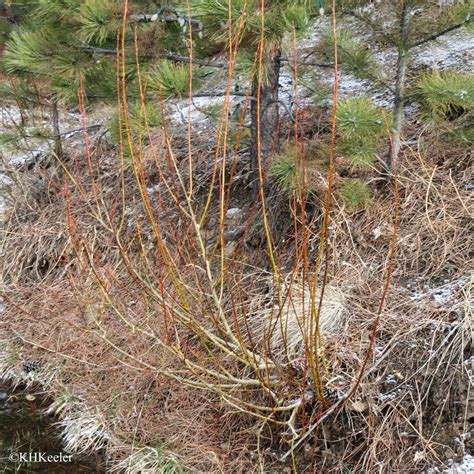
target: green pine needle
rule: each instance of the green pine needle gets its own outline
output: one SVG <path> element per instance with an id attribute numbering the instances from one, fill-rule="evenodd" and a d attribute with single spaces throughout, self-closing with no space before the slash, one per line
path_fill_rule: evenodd
<path id="1" fill-rule="evenodd" d="M 295 4 L 296 5 L 289 5 L 283 12 L 282 16 L 285 24 L 286 30 L 290 32 L 294 28 L 297 33 L 302 33 L 306 31 L 309 25 L 310 19 L 307 8 L 303 6 Z"/>
<path id="2" fill-rule="evenodd" d="M 341 137 L 337 144 L 337 152 L 346 157 L 353 166 L 357 166 L 366 167 L 372 164 L 374 155 L 378 147 L 383 141 L 385 135 L 386 127 L 382 111 L 370 100 L 366 98 L 350 98 L 341 101 L 338 105 L 337 114 L 337 130 Z"/>
<path id="3" fill-rule="evenodd" d="M 165 97 L 177 96 L 179 97 L 184 95 L 188 92 L 190 76 L 189 66 L 184 64 L 176 64 L 167 60 L 161 61 L 150 69 L 147 75 L 147 89 L 151 92 L 156 92 L 163 95 Z M 197 86 L 196 81 L 193 81 L 193 88 Z"/>
<path id="4" fill-rule="evenodd" d="M 22 138 L 23 137 L 19 134 L 14 132 L 4 132 L 0 133 L 0 146 L 10 149 L 19 147 L 20 142 Z"/>
<path id="5" fill-rule="evenodd" d="M 276 157 L 273 161 L 270 168 L 269 175 L 274 181 L 280 189 L 290 192 L 295 191 L 297 184 L 297 175 L 296 164 L 293 156 L 283 154 Z"/>
<path id="6" fill-rule="evenodd" d="M 372 77 L 377 74 L 377 66 L 372 54 L 363 43 L 353 38 L 351 32 L 344 30 L 339 30 L 337 33 L 338 53 L 340 65 L 346 71 L 361 79 Z M 332 30 L 328 30 L 323 33 L 320 47 L 323 55 L 326 61 L 333 61 L 334 57 L 334 36 Z"/>
<path id="7" fill-rule="evenodd" d="M 415 92 L 423 107 L 421 115 L 422 119 L 433 125 L 436 129 L 439 137 L 443 140 L 471 147 L 474 143 L 474 75 L 465 74 L 449 71 L 440 72 L 435 71 L 420 78 L 415 87 Z"/>
<path id="8" fill-rule="evenodd" d="M 32 2 L 36 7 L 33 13 L 34 18 L 40 21 L 50 21 L 54 20 L 63 22 L 72 19 L 75 14 L 83 2 L 80 0 L 40 0 L 36 2 Z"/>
<path id="9" fill-rule="evenodd" d="M 118 26 L 116 10 L 116 6 L 108 0 L 87 0 L 81 7 L 79 13 L 79 20 L 81 24 L 79 29 L 79 33 L 84 40 L 88 43 L 92 42 L 102 46 L 110 37 L 115 37 Z"/>
<path id="10" fill-rule="evenodd" d="M 385 128 L 384 118 L 382 112 L 370 99 L 364 98 L 349 98 L 339 102 L 337 110 L 337 123 L 338 131 L 348 138 L 365 139 L 377 139 L 385 133 Z"/>
<path id="11" fill-rule="evenodd" d="M 474 75 L 463 74 L 449 71 L 443 72 L 436 71 L 422 77 L 418 82 L 416 86 L 416 91 L 420 98 L 426 112 L 428 112 L 434 122 L 438 122 L 443 120 L 456 118 L 465 113 L 474 111 Z"/>
<path id="12" fill-rule="evenodd" d="M 224 103 L 218 102 L 220 103 L 211 103 L 205 106 L 200 109 L 205 116 L 210 120 L 212 124 L 217 125 L 219 124 L 222 118 L 223 111 L 224 107 Z"/>
<path id="13" fill-rule="evenodd" d="M 48 57 L 52 51 L 57 51 L 57 45 L 44 30 L 29 30 L 25 28 L 11 33 L 9 41 L 7 42 L 5 51 L 3 57 L 3 64 L 7 73 L 37 73 L 41 74 L 45 73 Z"/>
<path id="14" fill-rule="evenodd" d="M 469 121 L 463 126 L 455 129 L 451 132 L 450 136 L 453 142 L 466 146 L 470 147 L 474 145 L 474 119 L 471 117 Z"/>
<path id="15" fill-rule="evenodd" d="M 269 176 L 280 189 L 289 193 L 292 193 L 300 188 L 301 189 L 306 188 L 306 193 L 310 193 L 314 190 L 308 187 L 307 176 L 307 168 L 305 170 L 300 156 L 295 157 L 294 143 L 291 142 L 282 148 L 281 152 L 274 157 L 270 166 Z"/>
<path id="16" fill-rule="evenodd" d="M 127 142 L 129 134 L 133 142 L 138 146 L 142 146 L 148 142 L 148 136 L 153 130 L 162 125 L 162 118 L 159 104 L 151 102 L 146 103 L 145 108 L 139 103 L 129 104 L 126 117 L 128 121 L 129 129 L 127 133 L 127 127 L 124 110 L 121 110 L 120 117 L 117 111 L 108 125 L 113 141 L 118 145 L 121 141 L 124 145 L 124 152 L 126 156 L 130 156 L 130 150 Z"/>
<path id="17" fill-rule="evenodd" d="M 262 23 L 260 1 L 256 0 L 211 0 L 194 0 L 190 6 L 194 16 L 202 20 L 205 27 L 204 34 L 208 35 L 213 41 L 222 42 L 229 40 L 229 18 L 232 22 L 232 37 L 235 38 L 237 30 L 241 30 L 239 34 L 242 46 L 254 49 L 260 39 Z M 264 22 L 264 34 L 266 46 L 271 46 L 281 42 L 286 34 L 292 33 L 293 28 L 298 32 L 302 32 L 307 28 L 309 21 L 310 8 L 314 2 L 309 0 L 280 0 L 271 2 L 271 5 L 266 7 Z"/>
<path id="18" fill-rule="evenodd" d="M 86 71 L 90 65 L 90 60 L 82 50 L 73 48 L 72 43 L 66 46 L 57 39 L 68 33 L 64 31 L 60 32 L 52 28 L 44 28 L 38 29 L 26 26 L 12 32 L 4 53 L 3 62 L 6 72 L 14 74 L 31 74 L 47 76 L 60 76 L 64 78 L 76 77 Z"/>
<path id="19" fill-rule="evenodd" d="M 370 168 L 374 161 L 374 157 L 380 142 L 373 142 L 370 140 L 366 140 L 358 138 L 346 138 L 342 137 L 337 143 L 337 154 L 347 159 L 349 165 L 358 168 Z"/>
<path id="20" fill-rule="evenodd" d="M 38 95 L 38 91 L 31 82 L 20 79 L 14 81 L 11 77 L 10 80 L 0 80 L 0 97 L 5 100 L 14 100 L 20 102 L 25 109 L 32 104 L 36 104 L 39 100 Z"/>
<path id="21" fill-rule="evenodd" d="M 372 201 L 372 194 L 366 183 L 358 179 L 345 179 L 341 185 L 338 193 L 348 211 L 351 212 L 357 212 L 368 208 Z"/>

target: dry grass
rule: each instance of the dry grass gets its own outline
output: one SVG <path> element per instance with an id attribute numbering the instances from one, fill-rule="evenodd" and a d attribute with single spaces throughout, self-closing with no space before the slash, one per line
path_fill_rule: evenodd
<path id="1" fill-rule="evenodd" d="M 209 371 L 223 368 L 240 378 L 252 377 L 249 367 L 228 354 L 215 351 L 212 359 L 191 326 L 177 324 L 170 306 L 158 304 L 154 294 L 144 296 L 144 283 L 132 278 L 104 217 L 106 209 L 118 208 L 122 171 L 111 151 L 100 147 L 94 150 L 96 184 L 101 192 L 101 207 L 95 209 L 91 179 L 79 169 L 73 170 L 85 193 L 83 197 L 76 186 L 65 187 L 61 167 L 43 169 L 41 184 L 31 185 L 33 173 L 19 176 L 26 193 L 18 196 L 2 245 L 5 310 L 0 330 L 7 345 L 18 349 L 3 366 L 21 372 L 21 361 L 39 358 L 52 368 L 46 382 L 54 394 L 64 394 L 52 409 L 62 416 L 69 448 L 94 447 L 100 438 L 118 472 L 137 472 L 162 466 L 182 466 L 191 472 L 253 472 L 286 469 L 295 440 L 302 440 L 294 459 L 299 472 L 377 471 L 414 472 L 460 454 L 469 424 L 466 360 L 470 344 L 469 279 L 469 157 L 464 149 L 438 149 L 434 137 L 427 137 L 431 149 L 405 147 L 399 171 L 400 209 L 398 255 L 385 309 L 377 333 L 375 350 L 356 396 L 314 429 L 310 425 L 320 420 L 321 408 L 305 391 L 313 382 L 306 354 L 308 347 L 307 323 L 312 301 L 318 301 L 320 286 L 316 287 L 316 298 L 309 296 L 309 278 L 295 258 L 303 241 L 310 255 L 317 252 L 321 219 L 317 211 L 306 215 L 307 240 L 294 234 L 300 223 L 292 200 L 281 200 L 287 208 L 283 235 L 279 235 L 276 248 L 287 278 L 277 284 L 264 265 L 266 248 L 252 228 L 258 228 L 261 210 L 245 206 L 240 223 L 219 222 L 219 205 L 212 204 L 206 225 L 210 235 L 206 242 L 212 272 L 221 269 L 219 227 L 225 232 L 242 224 L 244 231 L 232 253 L 227 253 L 223 305 L 224 313 L 250 347 L 255 347 L 278 367 L 262 374 L 279 379 L 272 389 L 279 400 L 298 403 L 295 419 L 275 414 L 270 425 L 246 413 L 235 399 L 259 405 L 269 401 L 258 387 L 244 390 L 239 386 L 224 393 L 190 387 L 159 371 L 210 382 Z M 330 220 L 329 280 L 320 319 L 325 382 L 342 397 L 356 380 L 367 349 L 383 282 L 392 229 L 393 196 L 373 181 L 374 204 L 362 213 L 349 215 L 337 201 Z M 213 329 L 215 310 L 189 219 L 165 192 L 152 202 L 152 212 L 159 212 L 166 245 L 174 249 L 183 290 L 196 307 L 192 315 L 204 328 Z M 149 278 L 158 282 L 179 311 L 179 295 L 163 275 L 151 226 L 133 176 L 124 176 L 127 203 L 121 240 L 133 265 Z M 206 144 L 195 136 L 195 149 L 200 150 L 195 199 L 200 207 L 213 175 Z M 231 197 L 232 204 L 246 202 L 245 184 L 237 184 Z M 186 154 L 174 143 L 182 176 L 186 179 Z M 150 186 L 157 182 L 153 160 L 147 160 L 146 177 Z M 200 377 L 179 358 L 184 353 L 188 361 L 202 366 L 205 377 Z M 93 424 L 104 436 L 85 441 L 81 437 Z M 175 354 L 163 348 L 155 334 L 181 350 Z M 128 330 L 118 313 L 149 334 Z M 235 175 L 245 174 L 245 163 L 235 164 Z M 78 414 L 71 406 L 81 407 L 81 422 L 72 419 Z M 177 178 L 166 165 L 170 184 Z M 454 446 L 452 437 L 462 438 L 462 446 Z M 65 395 L 74 394 L 74 403 Z"/>
<path id="2" fill-rule="evenodd" d="M 264 345 L 265 341 L 269 341 L 269 351 L 281 362 L 292 363 L 303 357 L 311 332 L 309 325 L 311 311 L 317 311 L 313 304 L 321 299 L 321 287 L 314 284 L 311 278 L 305 279 L 297 275 L 288 274 L 281 284 L 281 296 L 283 303 L 281 304 L 274 293 L 272 299 L 258 306 L 264 306 L 251 312 L 247 317 L 248 323 L 251 329 L 252 337 L 256 345 Z M 319 323 L 319 329 L 325 340 L 332 338 L 341 333 L 346 310 L 343 293 L 337 288 L 329 286 L 325 289 Z M 267 283 L 270 295 L 273 281 L 269 276 Z M 259 298 L 255 298 L 252 304 L 257 305 Z"/>

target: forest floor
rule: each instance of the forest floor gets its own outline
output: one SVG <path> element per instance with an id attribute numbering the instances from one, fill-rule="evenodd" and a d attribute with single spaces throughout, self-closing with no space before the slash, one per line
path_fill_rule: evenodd
<path id="1" fill-rule="evenodd" d="M 78 224 L 97 248 L 97 260 L 104 272 L 118 271 L 118 260 L 100 223 L 91 219 L 86 202 L 94 202 L 94 186 L 85 186 L 85 197 L 76 189 L 69 194 L 63 189 L 64 171 L 42 143 L 29 143 L 29 151 L 6 152 L 2 171 L 2 216 L 6 237 L 2 244 L 4 299 L 0 328 L 0 370 L 4 379 L 50 393 L 54 401 L 49 411 L 59 416 L 65 448 L 74 452 L 101 452 L 116 472 L 143 472 L 147 469 L 166 472 L 292 472 L 288 441 L 274 426 L 265 429 L 257 448 L 255 419 L 226 405 L 218 396 L 161 378 L 126 363 L 92 331 L 86 332 L 92 313 L 101 315 L 104 325 L 136 354 L 146 353 L 154 363 L 173 364 L 155 347 L 147 348 L 137 336 L 125 333 L 119 323 L 107 315 L 93 286 L 82 276 L 68 217 L 72 201 L 77 207 Z M 398 171 L 399 214 L 397 255 L 368 375 L 362 383 L 356 397 L 326 423 L 295 452 L 296 472 L 471 472 L 474 443 L 474 417 L 470 388 L 474 375 L 474 361 L 471 350 L 472 322 L 472 269 L 470 253 L 473 181 L 471 149 L 442 142 L 435 132 L 427 131 L 416 122 L 416 106 L 410 109 Z M 343 394 L 352 383 L 365 352 L 384 281 L 396 203 L 391 189 L 384 184 L 382 168 L 377 165 L 370 175 L 372 206 L 361 212 L 349 212 L 336 197 L 329 224 L 331 256 L 329 280 L 344 296 L 345 320 L 337 336 L 328 340 L 326 357 L 335 390 Z M 263 281 L 268 277 L 268 263 L 251 191 L 248 186 L 249 156 L 245 149 L 230 156 L 235 186 L 227 206 L 226 230 L 240 235 L 226 244 L 226 258 L 239 260 L 248 271 L 242 280 L 262 301 L 266 298 Z M 124 173 L 103 125 L 109 110 L 100 110 L 87 117 L 88 125 L 102 125 L 90 130 L 89 139 L 105 208 L 113 208 L 124 178 L 126 231 L 131 237 L 144 212 L 133 173 Z M 192 105 L 192 144 L 195 155 L 196 200 L 201 207 L 207 198 L 214 157 L 213 123 L 198 110 L 211 104 L 208 98 Z M 458 31 L 415 56 L 426 66 L 471 68 L 472 36 Z M 276 246 L 289 256 L 280 265 L 290 273 L 297 242 L 294 238 L 291 199 L 275 189 L 268 206 Z M 63 112 L 64 144 L 70 166 L 88 184 L 88 172 L 75 165 L 84 162 L 84 144 L 79 113 Z M 322 103 L 316 105 L 303 77 L 300 87 L 306 98 L 308 141 L 317 141 L 320 131 L 327 129 L 330 118 Z M 186 170 L 187 146 L 177 125 L 188 120 L 187 102 L 173 102 L 168 108 L 176 126 L 169 136 L 181 170 Z M 130 312 L 150 317 L 147 304 L 124 291 L 126 274 L 117 273 L 115 292 Z M 366 93 L 373 85 L 342 74 L 341 94 Z M 160 179 L 151 160 L 146 165 L 147 192 L 151 199 L 159 194 Z M 204 231 L 207 245 L 215 241 L 218 233 L 218 209 L 212 206 Z M 291 71 L 284 71 L 281 92 L 290 109 L 295 106 Z M 321 227 L 322 194 L 309 207 L 307 218 L 315 230 Z M 2 117 L 5 129 L 21 119 L 17 108 L 5 106 Z M 48 114 L 31 110 L 28 121 L 36 127 L 48 124 Z M 175 237 L 186 234 L 185 224 L 171 217 Z M 330 70 L 318 74 L 317 85 L 330 86 Z M 292 136 L 288 117 L 282 116 L 282 138 Z M 353 172 L 342 165 L 336 169 L 336 183 Z M 381 105 L 390 106 L 390 100 L 382 91 L 372 90 Z M 318 40 L 317 27 L 303 47 L 312 49 Z M 316 250 L 320 239 L 316 230 L 308 245 Z M 38 361 L 38 369 L 26 372 L 24 363 Z M 379 52 L 389 64 L 394 52 Z"/>

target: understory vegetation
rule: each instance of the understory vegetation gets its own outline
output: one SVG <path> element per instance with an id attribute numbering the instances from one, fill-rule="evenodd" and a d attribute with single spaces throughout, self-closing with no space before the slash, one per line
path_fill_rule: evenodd
<path id="1" fill-rule="evenodd" d="M 449 34 L 472 34 L 470 2 L 442 4 L 409 0 L 391 2 L 212 0 L 168 1 L 159 6 L 150 1 L 42 0 L 6 3 L 0 7 L 0 98 L 3 109 L 1 134 L 2 274 L 0 373 L 2 379 L 48 393 L 53 401 L 47 413 L 57 416 L 66 452 L 100 453 L 107 472 L 143 473 L 220 472 L 428 472 L 458 463 L 473 448 L 473 411 L 468 402 L 473 374 L 471 344 L 472 147 L 474 139 L 474 79 L 470 71 L 421 66 L 416 51 Z"/>

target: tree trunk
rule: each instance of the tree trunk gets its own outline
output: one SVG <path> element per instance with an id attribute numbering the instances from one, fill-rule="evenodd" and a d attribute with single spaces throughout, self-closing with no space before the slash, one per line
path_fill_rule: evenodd
<path id="1" fill-rule="evenodd" d="M 387 158 L 386 166 L 389 177 L 393 172 L 394 166 L 398 160 L 401 144 L 401 133 L 404 117 L 405 86 L 409 47 L 408 43 L 409 35 L 409 31 L 411 16 L 411 11 L 406 0 L 402 7 L 400 26 L 400 42 L 398 52 L 397 70 L 395 92 L 393 114 L 393 125 L 392 146 Z"/>
<path id="2" fill-rule="evenodd" d="M 52 116 L 51 114 L 53 128 L 54 138 L 54 152 L 57 158 L 63 159 L 63 153 L 61 137 L 59 123 L 59 115 L 57 101 L 53 99 L 51 109 L 52 107 Z"/>
<path id="3" fill-rule="evenodd" d="M 251 161 L 253 174 L 254 188 L 257 191 L 259 187 L 259 162 L 264 176 L 266 172 L 269 158 L 278 148 L 279 95 L 279 81 L 281 61 L 281 52 L 277 51 L 272 57 L 268 66 L 268 74 L 265 82 L 259 84 L 257 74 L 253 81 L 252 89 L 251 112 Z M 259 105 L 257 99 L 260 88 L 260 100 Z"/>

